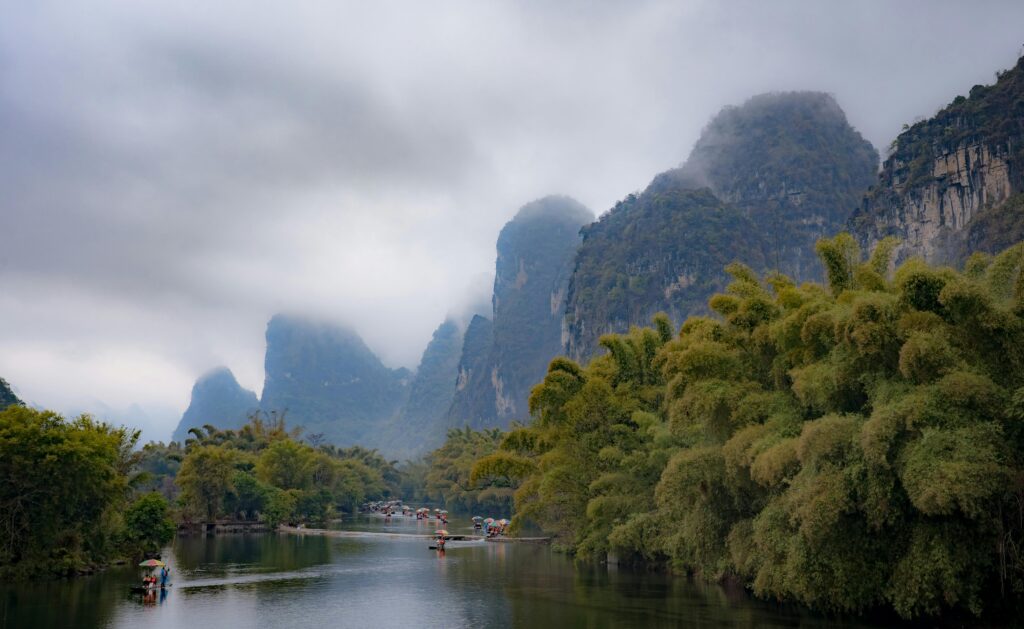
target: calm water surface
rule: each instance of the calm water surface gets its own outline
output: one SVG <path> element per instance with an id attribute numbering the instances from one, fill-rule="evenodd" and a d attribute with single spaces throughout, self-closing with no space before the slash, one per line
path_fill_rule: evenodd
<path id="1" fill-rule="evenodd" d="M 814 615 L 795 607 L 782 607 L 754 600 L 744 593 L 662 575 L 578 565 L 544 546 L 477 542 L 453 545 L 443 556 L 427 549 L 427 540 L 383 537 L 333 538 L 269 534 L 179 537 L 164 555 L 172 570 L 173 588 L 149 604 L 127 590 L 142 574 L 135 568 L 113 569 L 96 576 L 67 581 L 0 588 L 0 627 L 79 627 L 212 629 L 222 627 L 503 627 L 649 627 L 672 626 L 707 627 L 854 627 L 855 623 Z M 356 531 L 432 532 L 436 526 L 409 518 L 362 517 L 338 527 Z M 453 533 L 472 532 L 453 523 L 447 528 Z"/>

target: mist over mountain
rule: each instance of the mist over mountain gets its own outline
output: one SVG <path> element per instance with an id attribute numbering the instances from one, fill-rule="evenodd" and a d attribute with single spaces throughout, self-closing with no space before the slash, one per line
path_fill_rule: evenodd
<path id="1" fill-rule="evenodd" d="M 735 205 L 747 213 L 764 235 L 768 246 L 765 263 L 771 268 L 798 280 L 823 279 L 823 270 L 813 248 L 816 241 L 841 229 L 867 189 L 875 181 L 879 159 L 876 149 L 852 127 L 833 96 L 819 92 L 781 92 L 755 96 L 739 106 L 725 108 L 705 127 L 684 165 L 675 173 L 694 187 L 708 186 L 718 198 Z"/>
<path id="2" fill-rule="evenodd" d="M 411 374 L 407 369 L 391 369 L 385 366 L 354 331 L 344 327 L 289 315 L 276 315 L 268 323 L 266 333 L 265 382 L 259 408 L 265 412 L 285 413 L 289 425 L 302 426 L 307 434 L 322 433 L 326 440 L 342 446 L 368 442 L 372 435 L 398 414 L 408 396 Z"/>
<path id="3" fill-rule="evenodd" d="M 917 255 L 931 262 L 957 264 L 976 251 L 994 253 L 1024 238 L 1024 56 L 1011 69 L 999 73 L 995 85 L 974 85 L 966 96 L 958 96 L 934 116 L 906 128 L 893 142 L 876 184 L 848 223 L 866 249 L 887 236 L 897 236 L 896 261 Z"/>
<path id="4" fill-rule="evenodd" d="M 498 236 L 493 299 L 492 337 L 483 360 L 479 343 L 486 335 L 484 323 L 474 320 L 478 327 L 464 345 L 464 357 L 460 364 L 459 382 L 448 418 L 453 425 L 488 426 L 507 426 L 511 419 L 528 419 L 527 399 L 531 388 L 545 374 L 549 361 L 561 352 L 561 324 L 572 261 L 580 241 L 579 230 L 593 219 L 592 212 L 575 200 L 564 196 L 548 196 L 524 205 L 503 228 Z"/>
<path id="5" fill-rule="evenodd" d="M 209 424 L 221 429 L 238 429 L 248 421 L 248 417 L 259 409 L 259 401 L 255 393 L 240 386 L 231 370 L 226 367 L 218 367 L 207 372 L 198 379 L 192 389 L 190 403 L 172 436 L 172 440 L 182 442 L 187 438 L 189 429 Z"/>
<path id="6" fill-rule="evenodd" d="M 585 361 L 596 349 L 601 334 L 626 331 L 630 325 L 646 325 L 654 313 L 664 310 L 677 324 L 691 314 L 703 312 L 708 296 L 724 287 L 726 263 L 739 260 L 759 271 L 776 268 L 798 280 L 818 279 L 823 274 L 814 254 L 814 241 L 839 229 L 873 179 L 878 157 L 871 145 L 850 126 L 842 110 L 831 96 L 813 91 L 761 94 L 736 107 L 726 107 L 706 126 L 684 166 L 660 174 L 642 193 L 629 195 L 584 231 L 569 288 L 564 346 L 568 356 Z"/>

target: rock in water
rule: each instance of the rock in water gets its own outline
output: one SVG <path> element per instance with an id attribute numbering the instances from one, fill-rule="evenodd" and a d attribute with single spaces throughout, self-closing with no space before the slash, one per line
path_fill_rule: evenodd
<path id="1" fill-rule="evenodd" d="M 260 408 L 265 412 L 285 412 L 288 426 L 302 426 L 306 434 L 322 433 L 325 440 L 342 447 L 376 441 L 382 428 L 397 415 L 407 397 L 411 373 L 405 369 L 388 369 L 354 331 L 340 326 L 279 314 L 270 319 L 266 332 L 265 381 Z"/>
<path id="2" fill-rule="evenodd" d="M 189 428 L 200 427 L 209 424 L 221 429 L 238 429 L 246 423 L 249 416 L 259 408 L 259 402 L 255 393 L 241 387 L 231 371 L 225 367 L 218 367 L 202 375 L 193 386 L 190 403 L 173 434 L 172 439 L 180 442 L 186 440 Z"/>
<path id="3" fill-rule="evenodd" d="M 870 249 L 885 236 L 894 236 L 901 240 L 895 251 L 896 263 L 918 254 L 933 263 L 958 263 L 975 251 L 994 253 L 1024 239 L 1024 57 L 1010 70 L 999 74 L 995 85 L 972 87 L 968 97 L 959 96 L 932 118 L 912 125 L 895 139 L 874 189 L 866 195 L 859 210 L 850 218 L 849 225 L 864 249 Z"/>

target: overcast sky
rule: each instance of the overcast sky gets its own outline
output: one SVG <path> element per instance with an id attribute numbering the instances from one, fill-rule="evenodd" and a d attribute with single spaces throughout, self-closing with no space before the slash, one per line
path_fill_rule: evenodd
<path id="1" fill-rule="evenodd" d="M 166 439 L 186 405 L 194 378 L 213 366 L 228 365 L 247 388 L 262 389 L 265 322 L 276 311 L 302 312 L 352 325 L 389 365 L 414 367 L 431 333 L 447 314 L 473 300 L 492 279 L 496 233 L 523 203 L 550 192 L 572 195 L 598 213 L 684 159 L 704 124 L 720 108 L 767 90 L 814 89 L 833 93 L 854 125 L 879 149 L 888 144 L 904 122 L 934 113 L 941 105 L 1014 63 L 1024 43 L 1024 2 L 485 2 L 252 2 L 0 0 L 0 373 L 31 403 L 65 411 L 88 410 L 144 428 L 144 439 Z"/>

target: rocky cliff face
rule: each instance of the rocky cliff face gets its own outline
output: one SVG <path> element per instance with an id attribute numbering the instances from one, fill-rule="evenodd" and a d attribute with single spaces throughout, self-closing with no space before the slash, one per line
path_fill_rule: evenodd
<path id="1" fill-rule="evenodd" d="M 0 411 L 12 405 L 22 405 L 23 403 L 15 394 L 6 380 L 0 377 Z"/>
<path id="2" fill-rule="evenodd" d="M 341 327 L 290 316 L 276 315 L 268 324 L 266 335 L 265 381 L 260 408 L 266 412 L 284 411 L 289 425 L 302 425 L 307 433 L 323 433 L 325 439 L 340 446 L 346 446 L 376 441 L 377 433 L 400 411 L 408 395 L 411 375 L 406 369 L 391 370 L 384 365 L 355 332 Z"/>
<path id="3" fill-rule="evenodd" d="M 724 287 L 724 266 L 737 259 L 759 270 L 777 269 L 799 280 L 821 278 L 822 270 L 813 251 L 817 238 L 838 231 L 875 176 L 878 154 L 849 124 L 833 98 L 822 93 L 798 92 L 758 95 L 740 106 L 726 108 L 708 124 L 683 167 L 660 174 L 642 194 L 629 196 L 585 231 L 570 284 L 563 340 L 567 355 L 582 361 L 592 356 L 602 333 L 627 331 L 630 325 L 646 325 L 654 313 L 665 310 L 676 322 L 703 310 L 708 296 Z"/>
<path id="4" fill-rule="evenodd" d="M 511 419 L 528 419 L 527 399 L 532 386 L 542 379 L 549 361 L 561 352 L 561 323 L 572 260 L 580 239 L 579 230 L 593 219 L 593 214 L 578 202 L 564 196 L 549 196 L 523 206 L 512 220 L 503 227 L 497 242 L 497 254 L 493 301 L 493 339 L 486 362 L 457 394 L 449 417 L 458 425 L 506 427 Z"/>
<path id="5" fill-rule="evenodd" d="M 454 395 L 448 412 L 447 425 L 458 427 L 468 424 L 478 423 L 473 420 L 474 415 L 480 408 L 487 409 L 493 408 L 495 395 L 488 368 L 491 349 L 493 345 L 493 325 L 490 319 L 479 315 L 474 315 L 466 329 L 461 356 L 459 361 Z"/>
<path id="6" fill-rule="evenodd" d="M 918 255 L 936 263 L 958 263 L 974 250 L 993 252 L 1024 238 L 1024 215 L 1021 194 L 1024 189 L 1024 57 L 1012 69 L 1000 75 L 995 85 L 973 87 L 968 97 L 959 96 L 932 118 L 912 125 L 896 138 L 875 187 L 866 195 L 859 209 L 848 222 L 864 248 L 871 248 L 885 236 L 896 236 L 901 241 L 896 250 L 896 262 Z"/>
<path id="7" fill-rule="evenodd" d="M 259 402 L 255 393 L 241 387 L 231 371 L 225 367 L 219 367 L 208 372 L 198 379 L 192 389 L 190 405 L 185 412 L 173 434 L 172 439 L 180 442 L 186 439 L 190 428 L 203 426 L 209 424 L 221 429 L 237 429 L 244 425 L 251 414 L 258 410 Z"/>
<path id="8" fill-rule="evenodd" d="M 444 441 L 447 425 L 447 417 L 455 392 L 463 346 L 463 328 L 454 320 L 446 320 L 435 331 L 423 354 L 411 384 L 407 402 L 395 420 L 390 423 L 379 442 L 370 444 L 377 447 L 389 457 L 410 458 L 438 447 Z"/>

